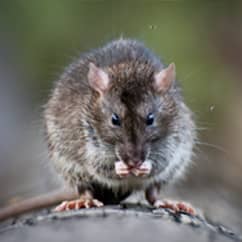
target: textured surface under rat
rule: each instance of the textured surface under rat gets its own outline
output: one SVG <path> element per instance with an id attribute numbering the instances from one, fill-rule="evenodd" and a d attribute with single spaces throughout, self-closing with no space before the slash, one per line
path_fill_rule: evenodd
<path id="1" fill-rule="evenodd" d="M 193 154 L 193 146 L 195 138 L 195 125 L 192 118 L 192 113 L 184 103 L 179 86 L 175 77 L 175 67 L 172 63 L 166 68 L 159 58 L 155 55 L 141 43 L 133 40 L 120 39 L 109 43 L 103 47 L 82 55 L 68 67 L 56 83 L 46 107 L 44 115 L 50 158 L 58 172 L 71 187 L 82 191 L 87 190 L 91 191 L 94 197 L 106 203 L 118 203 L 134 191 L 138 190 L 149 191 L 146 197 L 151 204 L 156 200 L 154 189 L 159 190 L 161 186 L 174 180 L 183 174 L 190 162 Z M 126 170 L 127 177 L 120 177 L 115 170 L 116 161 L 121 161 L 131 169 L 139 171 L 130 173 Z M 151 163 L 151 169 L 144 174 L 138 170 L 146 162 Z M 147 125 L 146 119 L 150 114 L 154 115 L 154 125 Z M 120 118 L 114 126 L 110 121 L 113 114 Z"/>
<path id="2" fill-rule="evenodd" d="M 0 225 L 0 241 L 33 241 L 33 237 L 36 242 L 45 240 L 58 241 L 113 241 L 188 241 L 201 241 L 205 242 L 214 241 L 242 241 L 242 237 L 229 229 L 221 225 L 212 223 L 201 217 L 181 213 L 175 214 L 166 209 L 155 209 L 139 204 L 123 204 L 123 206 L 107 206 L 103 208 L 95 208 L 57 213 L 49 213 L 45 210 L 36 213 L 23 216 L 11 223 L 11 220 Z"/>

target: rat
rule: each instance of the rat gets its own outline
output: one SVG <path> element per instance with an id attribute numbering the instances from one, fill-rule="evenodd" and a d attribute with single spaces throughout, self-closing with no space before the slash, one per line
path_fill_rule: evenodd
<path id="1" fill-rule="evenodd" d="M 72 200 L 64 201 L 56 207 L 54 211 L 60 211 L 93 207 L 100 207 L 106 204 L 118 204 L 136 191 L 144 191 L 145 197 L 150 204 L 157 208 L 161 207 L 194 214 L 195 210 L 190 205 L 183 202 L 164 201 L 159 199 L 160 190 L 166 185 L 176 180 L 183 175 L 191 162 L 193 154 L 193 149 L 196 137 L 195 124 L 192 113 L 185 103 L 182 94 L 181 88 L 176 78 L 175 64 L 164 65 L 160 58 L 140 42 L 136 40 L 122 38 L 110 42 L 98 49 L 82 54 L 68 66 L 55 84 L 48 101 L 44 108 L 44 119 L 46 139 L 48 145 L 49 157 L 57 172 L 72 191 L 76 191 L 76 195 L 69 196 Z M 66 196 L 58 196 L 50 202 L 59 202 Z M 45 205 L 47 198 L 42 200 L 38 205 Z"/>

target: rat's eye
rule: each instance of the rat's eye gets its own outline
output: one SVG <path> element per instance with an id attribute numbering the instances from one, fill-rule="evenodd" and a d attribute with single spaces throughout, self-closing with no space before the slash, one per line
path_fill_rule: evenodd
<path id="1" fill-rule="evenodd" d="M 153 113 L 149 113 L 147 116 L 146 121 L 146 125 L 149 126 L 153 124 L 154 120 L 154 114 Z"/>
<path id="2" fill-rule="evenodd" d="M 115 113 L 113 113 L 112 116 L 112 124 L 116 126 L 120 126 L 121 124 L 121 122 L 119 116 Z"/>

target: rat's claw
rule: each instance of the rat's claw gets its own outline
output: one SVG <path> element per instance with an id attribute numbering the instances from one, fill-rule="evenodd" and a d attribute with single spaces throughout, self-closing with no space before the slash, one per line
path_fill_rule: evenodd
<path id="1" fill-rule="evenodd" d="M 104 204 L 98 200 L 97 199 L 93 199 L 93 203 L 96 207 L 100 207 L 104 206 Z"/>
<path id="2" fill-rule="evenodd" d="M 164 201 L 158 200 L 154 203 L 154 207 L 157 208 L 166 208 L 171 210 L 175 213 L 177 213 L 181 212 L 186 213 L 193 216 L 197 214 L 196 210 L 189 204 L 184 202 L 179 202 L 167 200 Z"/>
<path id="3" fill-rule="evenodd" d="M 90 204 L 91 206 L 90 201 L 91 200 L 85 200 L 87 201 L 83 201 L 83 204 L 85 208 L 90 208 Z"/>
<path id="4" fill-rule="evenodd" d="M 180 212 L 181 211 L 192 215 L 196 215 L 196 211 L 195 210 L 189 203 L 179 202 L 178 201 L 177 206 Z"/>
<path id="5" fill-rule="evenodd" d="M 56 212 L 58 212 L 72 210 L 77 210 L 83 208 L 100 207 L 102 207 L 104 204 L 96 199 L 90 198 L 81 198 L 76 200 L 70 201 L 65 201 L 63 202 L 53 210 Z"/>
<path id="6" fill-rule="evenodd" d="M 67 206 L 68 201 L 67 203 L 67 201 L 64 201 L 53 210 L 56 212 L 64 211 Z"/>

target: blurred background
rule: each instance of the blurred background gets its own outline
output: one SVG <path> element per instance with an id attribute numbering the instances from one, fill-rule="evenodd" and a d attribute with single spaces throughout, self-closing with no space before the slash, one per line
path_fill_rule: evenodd
<path id="1" fill-rule="evenodd" d="M 200 141 L 197 145 L 194 163 L 184 180 L 164 192 L 163 196 L 189 201 L 195 206 L 202 209 L 205 215 L 209 214 L 210 219 L 233 227 L 238 231 L 242 231 L 242 69 L 242 1 L 236 1 L 165 1 L 139 1 L 134 2 L 110 1 L 69 1 L 65 0 L 19 1 L 1 1 L 0 6 L 0 166 L 0 206 L 20 199 L 37 195 L 54 189 L 58 186 L 50 171 L 43 135 L 41 115 L 43 106 L 47 100 L 52 85 L 67 64 L 80 53 L 102 45 L 108 41 L 121 36 L 134 38 L 142 41 L 163 59 L 165 63 L 176 62 L 178 78 L 183 86 L 186 101 L 195 114 Z"/>

